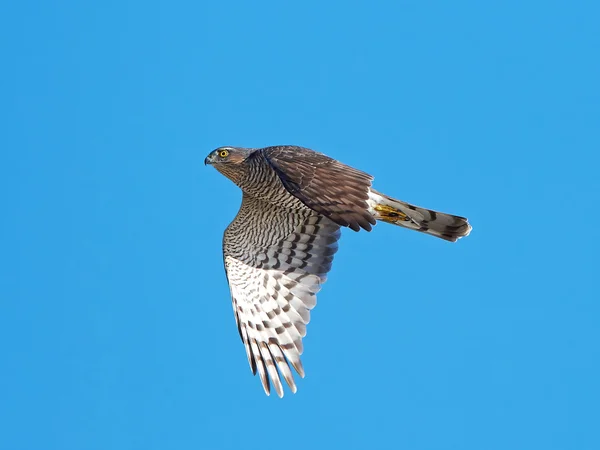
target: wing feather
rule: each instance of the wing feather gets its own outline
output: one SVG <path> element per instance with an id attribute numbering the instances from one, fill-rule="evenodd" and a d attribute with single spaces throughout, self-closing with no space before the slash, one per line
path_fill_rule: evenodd
<path id="1" fill-rule="evenodd" d="M 300 357 L 303 352 L 302 338 L 306 335 L 306 326 L 310 320 L 310 311 L 316 304 L 316 295 L 325 281 L 338 247 L 337 242 L 340 236 L 340 226 L 327 218 L 308 210 L 302 215 L 281 210 L 268 215 L 269 225 L 257 223 L 254 229 L 255 234 L 244 241 L 253 248 L 244 248 L 231 242 L 237 231 L 225 232 L 224 247 L 229 249 L 225 254 L 225 266 L 230 287 L 235 317 L 251 368 L 254 374 L 258 373 L 265 392 L 269 394 L 272 386 L 279 396 L 283 396 L 282 376 L 293 393 L 296 388 L 290 366 L 303 378 L 304 371 Z M 248 218 L 244 211 L 253 200 L 245 199 L 239 214 L 230 227 L 235 227 Z M 261 206 L 274 208 L 273 204 Z"/>
<path id="2" fill-rule="evenodd" d="M 261 153 L 276 172 L 286 189 L 308 207 L 319 213 L 324 215 L 339 225 L 349 227 L 355 231 L 362 229 L 369 231 L 376 222 L 369 210 L 367 202 L 369 191 L 373 177 L 363 172 L 341 163 L 325 155 L 306 148 L 294 146 L 278 146 L 261 149 Z"/>

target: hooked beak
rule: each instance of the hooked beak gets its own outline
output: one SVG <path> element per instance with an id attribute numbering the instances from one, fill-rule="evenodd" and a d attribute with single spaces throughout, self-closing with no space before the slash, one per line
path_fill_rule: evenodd
<path id="1" fill-rule="evenodd" d="M 207 156 L 204 161 L 205 166 L 211 164 L 212 166 L 213 160 L 213 155 L 211 154 Z"/>

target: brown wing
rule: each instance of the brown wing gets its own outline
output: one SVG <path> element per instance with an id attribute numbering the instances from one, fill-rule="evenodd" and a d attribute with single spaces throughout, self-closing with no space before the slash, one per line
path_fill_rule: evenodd
<path id="1" fill-rule="evenodd" d="M 355 231 L 362 229 L 370 231 L 377 220 L 368 212 L 367 198 L 373 177 L 320 153 L 305 148 L 294 146 L 277 146 L 262 149 L 263 155 L 276 172 L 287 190 L 307 206 L 317 212 L 327 217 L 339 225 L 349 227 Z"/>

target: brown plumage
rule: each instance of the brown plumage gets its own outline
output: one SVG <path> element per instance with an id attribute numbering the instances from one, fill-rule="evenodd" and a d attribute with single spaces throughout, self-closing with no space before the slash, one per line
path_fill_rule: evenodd
<path id="1" fill-rule="evenodd" d="M 299 199 L 302 203 L 318 213 L 322 214 L 341 226 L 346 226 L 358 232 L 361 228 L 370 231 L 377 221 L 369 211 L 367 202 L 373 177 L 363 172 L 343 164 L 323 154 L 312 151 L 300 151 L 298 147 L 281 146 L 266 148 L 263 153 L 266 159 L 276 172 L 287 191 Z"/>
<path id="2" fill-rule="evenodd" d="M 269 395 L 271 382 L 279 396 L 284 396 L 280 376 L 286 381 L 292 391 L 297 391 L 289 365 L 304 377 L 304 371 L 300 359 L 303 349 L 302 342 L 310 316 L 310 310 L 316 305 L 316 295 L 325 281 L 338 247 L 341 227 L 370 231 L 378 220 L 429 234 L 450 241 L 455 241 L 472 231 L 467 219 L 418 207 L 389 197 L 371 188 L 373 177 L 327 156 L 309 149 L 293 146 L 276 146 L 259 149 L 224 147 L 214 150 L 205 160 L 242 189 L 243 201 L 237 216 L 225 231 L 223 242 L 223 256 L 237 324 L 253 374 L 259 373 L 265 392 Z"/>

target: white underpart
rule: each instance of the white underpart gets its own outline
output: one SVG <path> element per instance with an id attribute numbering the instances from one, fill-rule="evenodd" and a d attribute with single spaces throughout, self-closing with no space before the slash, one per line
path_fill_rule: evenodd
<path id="1" fill-rule="evenodd" d="M 378 205 L 390 206 L 397 209 L 407 215 L 412 220 L 412 224 L 410 222 L 401 224 L 403 226 L 413 228 L 418 228 L 419 224 L 424 218 L 422 214 L 415 210 L 408 210 L 403 202 L 396 201 L 371 189 L 369 189 L 367 203 L 369 207 L 369 211 L 377 220 L 381 220 L 380 213 L 374 208 Z M 414 227 L 410 226 L 414 225 Z"/>

